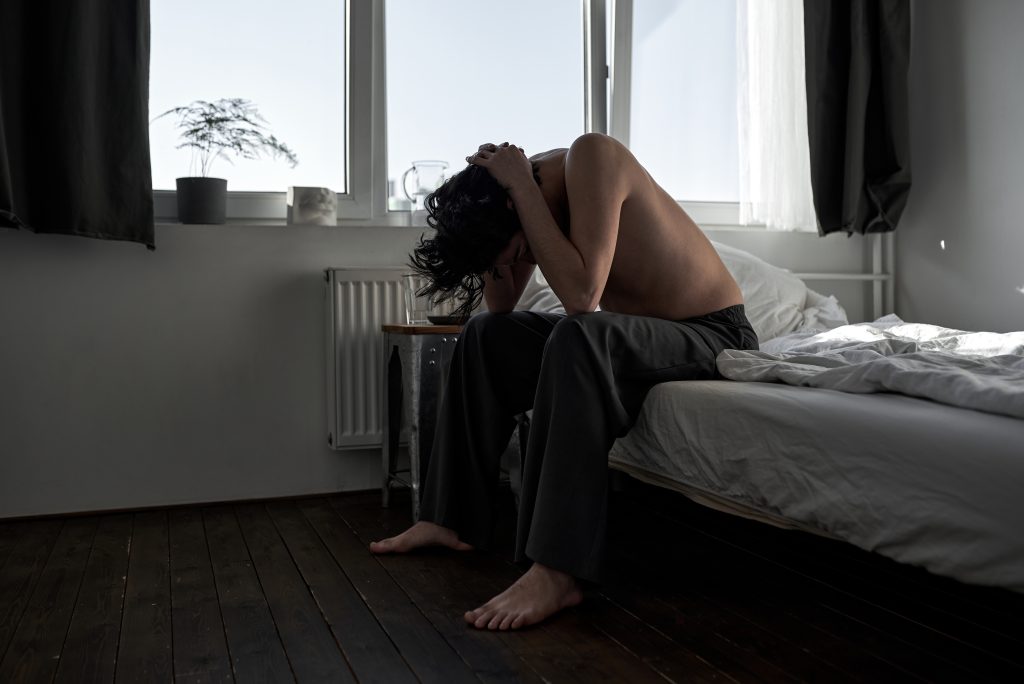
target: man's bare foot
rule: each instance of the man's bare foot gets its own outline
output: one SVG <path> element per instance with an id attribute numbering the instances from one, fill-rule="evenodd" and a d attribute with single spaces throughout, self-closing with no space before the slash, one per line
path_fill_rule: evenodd
<path id="1" fill-rule="evenodd" d="M 480 607 L 465 614 L 465 620 L 479 629 L 502 630 L 515 629 L 540 622 L 560 610 L 579 604 L 583 597 L 574 577 L 535 562 L 529 570 L 507 589 Z"/>
<path id="2" fill-rule="evenodd" d="M 420 521 L 397 536 L 370 543 L 370 552 L 381 554 L 386 553 L 401 553 L 427 546 L 443 546 L 457 550 L 473 550 L 472 546 L 460 541 L 454 530 L 426 521 Z"/>

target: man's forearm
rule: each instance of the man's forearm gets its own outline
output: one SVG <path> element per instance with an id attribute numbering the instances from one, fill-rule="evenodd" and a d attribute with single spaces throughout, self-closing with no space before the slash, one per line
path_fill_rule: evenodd
<path id="1" fill-rule="evenodd" d="M 489 312 L 504 313 L 512 310 L 517 302 L 515 283 L 511 268 L 507 266 L 501 266 L 497 268 L 502 278 L 496 279 L 489 273 L 484 273 L 484 300 Z"/>
<path id="2" fill-rule="evenodd" d="M 594 292 L 582 256 L 574 244 L 561 231 L 535 183 L 511 188 L 509 192 L 535 259 L 552 289 L 568 313 L 590 312 L 596 308 L 601 293 Z"/>
<path id="3" fill-rule="evenodd" d="M 535 268 L 532 264 L 521 262 L 510 266 L 498 266 L 496 270 L 500 276 L 497 280 L 489 273 L 484 273 L 484 298 L 488 311 L 496 313 L 506 313 L 513 310 L 518 303 L 529 279 L 533 274 Z"/>

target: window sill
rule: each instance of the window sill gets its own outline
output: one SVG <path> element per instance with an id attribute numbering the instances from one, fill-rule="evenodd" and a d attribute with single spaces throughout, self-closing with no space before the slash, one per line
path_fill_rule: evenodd
<path id="1" fill-rule="evenodd" d="M 226 226 L 265 227 L 279 227 L 285 229 L 305 228 L 340 229 L 405 229 L 422 232 L 428 230 L 425 212 L 418 212 L 411 218 L 408 211 L 390 211 L 382 216 L 362 219 L 352 218 L 337 219 L 336 224 L 327 226 L 311 224 L 287 224 L 283 218 L 229 218 L 225 224 L 183 224 L 168 216 L 157 217 L 156 227 L 193 227 L 216 228 Z M 705 232 L 785 233 L 817 237 L 817 233 L 808 231 L 769 231 L 762 225 L 742 225 L 738 223 L 739 203 L 713 202 L 679 202 L 682 207 Z"/>
<path id="2" fill-rule="evenodd" d="M 409 224 L 409 218 L 407 214 L 393 218 L 359 219 L 339 219 L 335 224 L 329 225 L 307 224 L 289 224 L 281 219 L 264 219 L 240 218 L 228 219 L 224 224 L 185 224 L 169 217 L 158 217 L 154 223 L 158 228 L 208 228 L 213 229 L 227 227 L 274 227 L 284 229 L 313 229 L 317 228 L 326 230 L 341 229 L 379 229 L 384 228 L 417 230 L 422 231 L 429 228 L 425 221 Z"/>

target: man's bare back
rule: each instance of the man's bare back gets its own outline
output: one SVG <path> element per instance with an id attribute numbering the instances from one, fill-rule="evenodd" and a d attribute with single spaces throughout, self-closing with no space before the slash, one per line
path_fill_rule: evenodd
<path id="1" fill-rule="evenodd" d="M 613 173 L 622 199 L 606 208 L 617 215 L 616 233 L 611 238 L 611 262 L 599 301 L 601 310 L 677 320 L 699 316 L 743 302 L 739 288 L 704 234 L 673 198 L 657 184 L 630 151 L 610 137 L 591 135 L 580 137 L 571 147 L 552 150 L 530 157 L 541 182 L 539 189 L 552 216 L 563 234 L 579 248 L 579 242 L 590 238 L 572 210 L 572 204 L 582 205 L 584 210 L 594 203 L 589 194 L 609 182 L 601 178 Z M 551 274 L 544 272 L 550 283 Z"/>
<path id="2" fill-rule="evenodd" d="M 615 142 L 622 160 L 622 172 L 633 183 L 633 191 L 623 204 L 619 224 L 619 237 L 609 279 L 601 303 L 604 310 L 678 320 L 707 314 L 742 302 L 742 293 L 705 235 L 672 197 L 653 180 L 628 149 Z"/>

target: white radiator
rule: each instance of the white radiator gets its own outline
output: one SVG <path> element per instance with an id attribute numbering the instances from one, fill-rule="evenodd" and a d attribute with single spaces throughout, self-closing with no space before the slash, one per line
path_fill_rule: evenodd
<path id="1" fill-rule="evenodd" d="M 382 396 L 383 370 L 381 325 L 387 323 L 405 323 L 406 311 L 400 269 L 327 269 L 325 273 L 328 443 L 335 450 L 382 446 Z"/>

